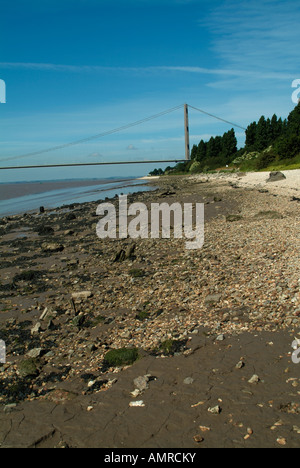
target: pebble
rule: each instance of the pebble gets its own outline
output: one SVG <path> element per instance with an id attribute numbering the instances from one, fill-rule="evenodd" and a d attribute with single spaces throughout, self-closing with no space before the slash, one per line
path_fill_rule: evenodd
<path id="1" fill-rule="evenodd" d="M 42 348 L 35 348 L 31 350 L 26 353 L 26 357 L 27 356 L 34 359 L 40 357 L 40 356 L 42 352 Z"/>
<path id="2" fill-rule="evenodd" d="M 201 435 L 197 435 L 193 437 L 194 441 L 197 443 L 201 443 L 205 440 L 204 439 Z"/>
<path id="3" fill-rule="evenodd" d="M 260 382 L 260 377 L 259 379 L 258 375 L 254 374 L 248 381 L 248 383 L 252 384 L 256 384 Z"/>
<path id="4" fill-rule="evenodd" d="M 35 326 L 31 329 L 31 335 L 35 334 L 40 332 L 41 328 L 41 326 L 40 322 L 37 322 Z"/>
<path id="5" fill-rule="evenodd" d="M 144 407 L 145 405 L 143 401 L 144 400 L 139 400 L 137 401 L 133 401 L 129 403 L 129 406 L 132 407 Z"/>
<path id="6" fill-rule="evenodd" d="M 221 409 L 220 406 L 216 405 L 218 406 L 208 408 L 208 412 L 210 412 L 212 414 L 219 414 L 221 413 Z"/>
<path id="7" fill-rule="evenodd" d="M 79 292 L 73 292 L 72 294 L 72 298 L 75 299 L 87 299 L 93 296 L 91 291 L 81 291 Z"/>
<path id="8" fill-rule="evenodd" d="M 287 444 L 287 442 L 285 438 L 281 437 L 279 437 L 279 439 L 278 437 L 276 441 L 279 445 L 283 446 Z"/>
<path id="9" fill-rule="evenodd" d="M 240 369 L 244 367 L 245 365 L 243 361 L 239 361 L 236 365 L 236 367 L 235 365 L 236 369 Z"/>
<path id="10" fill-rule="evenodd" d="M 187 385 L 189 385 L 193 383 L 194 381 L 195 380 L 191 377 L 188 377 L 184 379 L 183 383 Z"/>
<path id="11" fill-rule="evenodd" d="M 223 334 L 219 334 L 221 335 L 217 336 L 216 341 L 221 341 L 225 340 L 225 336 Z"/>

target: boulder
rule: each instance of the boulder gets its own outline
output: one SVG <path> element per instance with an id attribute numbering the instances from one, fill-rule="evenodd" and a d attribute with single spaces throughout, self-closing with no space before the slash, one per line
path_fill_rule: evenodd
<path id="1" fill-rule="evenodd" d="M 270 178 L 266 181 L 269 182 L 274 182 L 286 179 L 286 177 L 282 172 L 278 171 L 273 171 L 275 172 L 270 172 L 269 177 Z"/>

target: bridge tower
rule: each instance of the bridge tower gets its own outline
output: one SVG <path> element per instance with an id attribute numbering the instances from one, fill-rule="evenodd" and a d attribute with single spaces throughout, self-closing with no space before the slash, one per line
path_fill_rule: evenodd
<path id="1" fill-rule="evenodd" d="M 188 109 L 188 105 L 186 104 L 184 104 L 184 118 L 185 136 L 185 158 L 186 160 L 190 160 L 190 152 L 189 133 L 189 124 Z"/>

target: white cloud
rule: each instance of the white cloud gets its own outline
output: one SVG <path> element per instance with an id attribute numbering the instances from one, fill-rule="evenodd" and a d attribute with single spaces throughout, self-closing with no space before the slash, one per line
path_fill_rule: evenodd
<path id="1" fill-rule="evenodd" d="M 133 74 L 146 73 L 150 74 L 157 73 L 172 73 L 176 72 L 181 73 L 207 75 L 212 75 L 245 79 L 252 79 L 279 80 L 294 79 L 294 74 L 288 72 L 278 71 L 269 71 L 259 70 L 255 68 L 246 70 L 233 68 L 207 68 L 195 66 L 160 66 L 138 67 L 109 67 L 101 66 L 79 65 L 44 63 L 20 62 L 0 62 L 0 68 L 5 69 L 17 70 L 24 69 L 35 71 L 51 71 L 73 73 L 129 73 Z"/>
<path id="2" fill-rule="evenodd" d="M 300 31 L 299 25 L 300 21 L 300 13 L 298 1 L 290 0 L 282 2 L 267 0 L 258 0 L 237 2 L 230 0 L 213 10 L 210 17 L 206 22 L 214 36 L 212 49 L 227 67 L 241 70 L 246 74 L 252 74 L 258 78 L 265 77 L 271 79 L 291 79 L 298 66 Z"/>

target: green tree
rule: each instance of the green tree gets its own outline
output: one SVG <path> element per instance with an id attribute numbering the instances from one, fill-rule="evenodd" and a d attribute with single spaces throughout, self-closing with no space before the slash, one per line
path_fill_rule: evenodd
<path id="1" fill-rule="evenodd" d="M 246 132 L 246 137 L 245 146 L 247 150 L 255 150 L 256 138 L 256 134 L 257 126 L 256 122 L 252 122 L 247 128 L 245 134 Z"/>
<path id="2" fill-rule="evenodd" d="M 289 115 L 287 121 L 287 132 L 288 134 L 299 135 L 300 133 L 300 102 Z"/>
<path id="3" fill-rule="evenodd" d="M 224 134 L 222 138 L 222 156 L 224 159 L 226 164 L 230 163 L 234 158 L 237 152 L 237 140 L 236 138 L 234 129 L 232 128 L 231 130 L 225 133 Z"/>
<path id="4" fill-rule="evenodd" d="M 204 161 L 206 158 L 207 152 L 207 148 L 208 144 L 202 139 L 199 143 L 198 145 L 197 152 L 196 160 L 202 162 L 200 161 Z"/>
<path id="5" fill-rule="evenodd" d="M 267 148 L 268 144 L 268 133 L 267 122 L 264 116 L 262 116 L 257 123 L 256 132 L 255 146 L 256 150 L 261 151 Z"/>
<path id="6" fill-rule="evenodd" d="M 197 154 L 198 146 L 194 144 L 191 151 L 191 158 L 192 160 L 196 160 L 197 156 Z"/>

